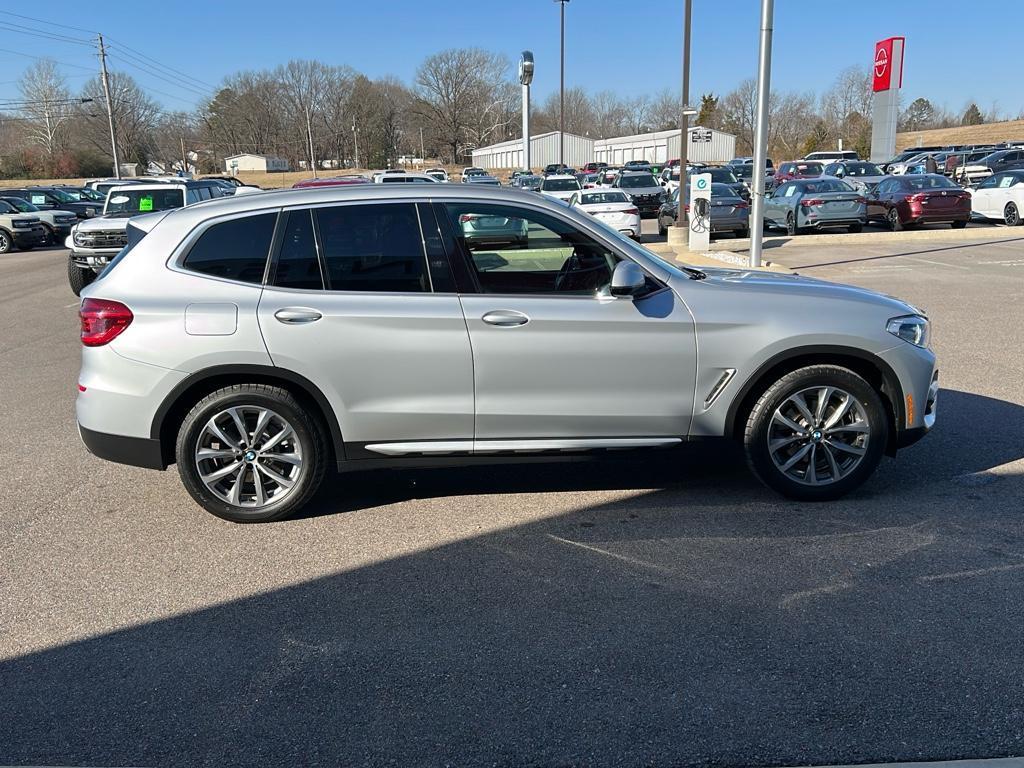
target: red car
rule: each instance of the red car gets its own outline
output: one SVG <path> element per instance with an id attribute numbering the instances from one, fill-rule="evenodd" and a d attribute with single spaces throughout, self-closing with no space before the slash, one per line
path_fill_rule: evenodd
<path id="1" fill-rule="evenodd" d="M 293 188 L 311 188 L 340 186 L 354 184 L 372 183 L 370 179 L 360 175 L 345 175 L 336 177 L 303 179 L 293 184 Z"/>
<path id="2" fill-rule="evenodd" d="M 777 186 L 788 181 L 795 179 L 812 178 L 823 175 L 823 166 L 820 162 L 806 161 L 788 161 L 780 164 L 776 170 L 773 179 L 773 185 Z"/>
<path id="3" fill-rule="evenodd" d="M 608 167 L 608 164 L 604 162 L 589 162 L 581 170 L 582 173 L 589 174 L 596 174 Z"/>
<path id="4" fill-rule="evenodd" d="M 896 232 L 906 227 L 924 223 L 949 223 L 954 228 L 964 228 L 972 216 L 971 195 L 942 174 L 910 174 L 886 178 L 869 193 L 867 200 L 867 220 L 885 221 Z"/>

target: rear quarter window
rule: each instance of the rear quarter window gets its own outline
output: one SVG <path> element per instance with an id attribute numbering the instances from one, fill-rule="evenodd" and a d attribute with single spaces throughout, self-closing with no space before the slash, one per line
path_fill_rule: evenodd
<path id="1" fill-rule="evenodd" d="M 266 213 L 214 223 L 203 232 L 192 246 L 182 264 L 185 269 L 210 276 L 254 284 L 262 283 L 277 217 L 276 213 Z"/>

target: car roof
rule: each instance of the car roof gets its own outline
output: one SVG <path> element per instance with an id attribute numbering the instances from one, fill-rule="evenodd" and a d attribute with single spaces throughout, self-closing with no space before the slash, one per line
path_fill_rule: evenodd
<path id="1" fill-rule="evenodd" d="M 577 180 L 577 176 L 570 174 L 551 174 L 546 177 L 546 180 Z"/>

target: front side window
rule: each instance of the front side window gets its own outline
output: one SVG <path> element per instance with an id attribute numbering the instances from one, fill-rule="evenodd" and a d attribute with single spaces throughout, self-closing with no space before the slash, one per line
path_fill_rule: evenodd
<path id="1" fill-rule="evenodd" d="M 277 216 L 274 212 L 256 215 L 241 217 L 213 224 L 202 233 L 191 248 L 183 263 L 184 268 L 210 276 L 256 284 L 262 283 Z M 182 193 L 178 190 L 179 199 Z"/>
<path id="2" fill-rule="evenodd" d="M 340 206 L 315 209 L 314 213 L 323 250 L 327 289 L 338 291 L 398 292 L 429 292 L 430 288 L 422 237 L 414 203 L 395 203 Z"/>
<path id="3" fill-rule="evenodd" d="M 486 293 L 519 294 L 595 295 L 610 285 L 611 275 L 618 258 L 611 250 L 569 224 L 546 213 L 508 206 L 473 203 L 450 203 L 445 206 L 457 236 L 464 247 L 481 290 Z"/>

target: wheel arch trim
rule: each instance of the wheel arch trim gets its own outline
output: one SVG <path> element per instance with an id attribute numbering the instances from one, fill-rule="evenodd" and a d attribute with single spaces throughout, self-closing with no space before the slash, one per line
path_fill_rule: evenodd
<path id="1" fill-rule="evenodd" d="M 898 376 L 891 366 L 878 355 L 859 348 L 836 345 L 809 345 L 788 349 L 769 357 L 746 378 L 731 401 L 726 415 L 725 436 L 735 435 L 738 426 L 737 421 L 744 405 L 755 393 L 755 388 L 777 368 L 795 370 L 794 363 L 800 362 L 800 366 L 818 364 L 843 365 L 841 358 L 853 358 L 874 368 L 881 375 L 882 385 L 881 394 L 885 395 L 892 410 L 893 423 L 887 450 L 891 455 L 895 450 L 898 434 L 904 431 L 906 424 L 905 406 L 903 400 L 903 389 Z"/>
<path id="2" fill-rule="evenodd" d="M 343 438 L 335 412 L 327 398 L 315 384 L 304 377 L 289 370 L 271 366 L 251 364 L 227 364 L 211 367 L 189 375 L 175 386 L 164 399 L 155 413 L 151 424 L 150 437 L 161 441 L 168 464 L 173 462 L 173 456 L 168 456 L 167 451 L 173 452 L 173 447 L 168 449 L 166 432 L 168 417 L 180 409 L 184 397 L 190 393 L 209 392 L 215 380 L 222 379 L 225 387 L 232 383 L 239 383 L 247 377 L 258 377 L 262 382 L 278 384 L 311 400 L 319 410 L 327 427 L 336 462 L 340 465 L 346 458 Z M 195 398 L 188 398 L 190 408 Z"/>

